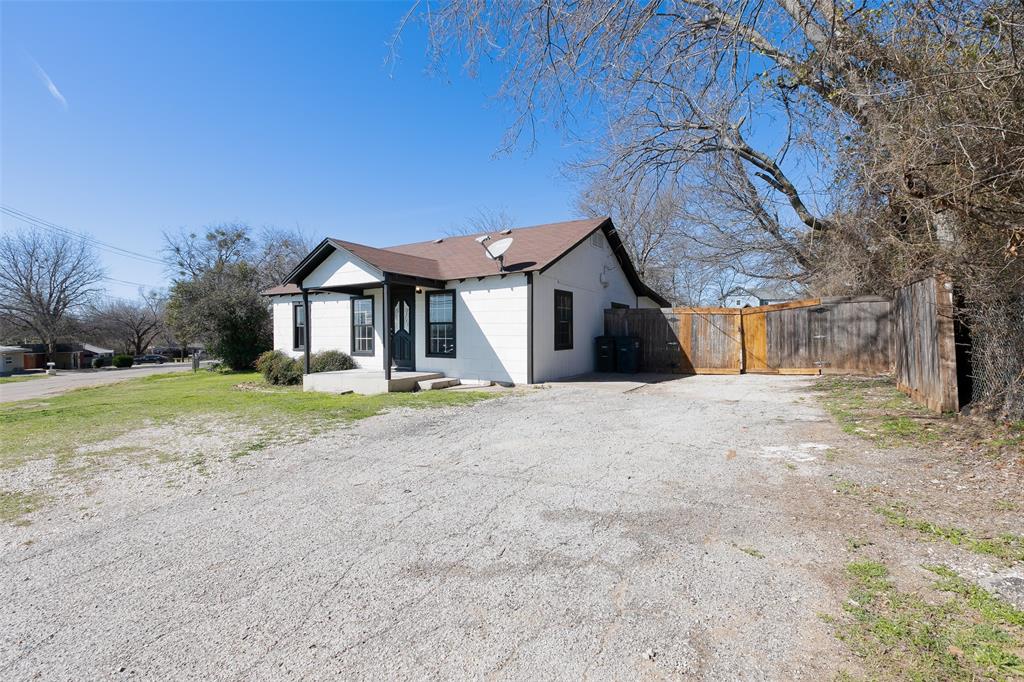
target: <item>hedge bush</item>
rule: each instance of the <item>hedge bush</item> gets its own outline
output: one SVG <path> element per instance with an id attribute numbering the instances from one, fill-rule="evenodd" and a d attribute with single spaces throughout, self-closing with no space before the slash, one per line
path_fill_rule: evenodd
<path id="1" fill-rule="evenodd" d="M 92 368 L 101 368 L 105 366 L 106 362 L 106 358 L 102 355 L 98 355 L 93 357 L 90 363 Z"/>
<path id="2" fill-rule="evenodd" d="M 310 361 L 310 370 L 312 373 L 321 372 L 347 370 L 357 368 L 354 360 L 347 354 L 343 352 L 335 350 L 327 350 L 312 354 Z"/>
<path id="3" fill-rule="evenodd" d="M 261 353 L 256 360 L 256 368 L 264 377 L 268 383 L 275 385 L 293 385 L 302 382 L 303 368 L 299 361 L 288 356 L 280 351 L 274 350 Z"/>
<path id="4" fill-rule="evenodd" d="M 301 383 L 303 372 L 303 360 L 293 358 L 278 350 L 271 350 L 259 355 L 255 363 L 257 370 L 263 375 L 267 382 L 276 385 L 293 385 Z M 312 354 L 310 358 L 310 373 L 346 370 L 356 368 L 356 364 L 348 354 L 333 349 Z"/>
<path id="5" fill-rule="evenodd" d="M 134 356 L 123 354 L 113 356 L 112 365 L 118 368 L 124 368 L 131 367 L 134 362 Z"/>

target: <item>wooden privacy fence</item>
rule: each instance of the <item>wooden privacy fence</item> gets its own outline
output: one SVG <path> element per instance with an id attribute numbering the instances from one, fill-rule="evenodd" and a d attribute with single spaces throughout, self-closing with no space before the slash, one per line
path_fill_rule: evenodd
<path id="1" fill-rule="evenodd" d="M 892 363 L 891 302 L 881 297 L 835 297 L 805 300 L 745 309 L 726 308 L 612 309 L 605 311 L 605 334 L 616 336 L 637 336 L 641 338 L 640 371 L 699 374 L 752 373 L 804 374 L 888 371 Z"/>
<path id="2" fill-rule="evenodd" d="M 954 412 L 959 409 L 955 335 L 954 330 L 954 307 L 952 285 L 943 275 L 926 278 L 896 290 L 894 294 L 893 311 L 895 342 L 895 373 L 898 387 L 918 402 L 927 405 L 930 409 L 941 412 Z"/>
<path id="3" fill-rule="evenodd" d="M 641 338 L 640 371 L 663 372 L 693 374 L 739 374 L 741 370 L 742 346 L 741 318 L 739 308 L 702 308 L 640 309 L 611 309 L 605 311 L 605 334 L 616 336 L 636 336 Z"/>
<path id="4" fill-rule="evenodd" d="M 871 373 L 888 371 L 892 364 L 891 337 L 891 301 L 881 297 L 830 297 L 789 302 L 780 304 L 742 309 L 744 340 L 744 370 L 753 373 Z"/>
<path id="5" fill-rule="evenodd" d="M 950 281 L 942 276 L 932 276 L 896 290 L 892 301 L 881 297 L 839 297 L 810 299 L 743 309 L 722 308 L 616 309 L 605 310 L 605 334 L 641 337 L 640 371 L 692 374 L 761 373 L 787 374 L 850 373 L 879 373 L 894 369 L 898 387 L 916 401 L 940 412 L 958 411 L 959 407 L 953 292 Z"/>

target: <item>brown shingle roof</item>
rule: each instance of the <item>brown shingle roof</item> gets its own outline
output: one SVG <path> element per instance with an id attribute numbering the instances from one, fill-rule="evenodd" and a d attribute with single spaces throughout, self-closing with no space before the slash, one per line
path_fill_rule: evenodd
<path id="1" fill-rule="evenodd" d="M 332 238 L 328 241 L 334 245 L 349 251 L 368 263 L 385 272 L 432 279 L 450 279 L 443 276 L 440 262 L 431 258 L 398 252 L 395 248 L 376 248 L 338 239 Z M 477 245 L 477 249 L 483 250 Z"/>
<path id="2" fill-rule="evenodd" d="M 487 259 L 482 246 L 474 240 L 484 234 L 490 234 L 495 241 L 506 236 L 514 237 L 513 243 L 504 256 L 505 272 L 525 272 L 543 269 L 585 238 L 605 222 L 604 218 L 555 223 L 515 229 L 508 235 L 485 233 L 444 238 L 439 241 L 430 241 L 387 247 L 388 251 L 435 260 L 441 269 L 439 279 L 450 280 L 499 274 L 498 263 Z"/>
<path id="3" fill-rule="evenodd" d="M 262 291 L 262 295 L 268 296 L 281 295 L 297 295 L 301 294 L 301 290 L 298 285 L 290 283 L 283 284 L 274 286 Z"/>
<path id="4" fill-rule="evenodd" d="M 265 291 L 265 295 L 285 295 L 302 293 L 296 283 L 303 279 L 336 248 L 347 250 L 383 272 L 438 281 L 446 281 L 500 274 L 498 263 L 489 259 L 476 239 L 483 234 L 490 234 L 495 241 L 506 236 L 514 237 L 514 241 L 504 255 L 504 272 L 527 272 L 543 270 L 598 229 L 604 227 L 615 253 L 638 294 L 650 296 L 665 305 L 664 300 L 640 281 L 609 219 L 595 218 L 554 223 L 511 230 L 511 234 L 481 233 L 381 248 L 372 247 L 339 239 L 330 238 L 321 243 L 290 275 L 289 282 Z"/>

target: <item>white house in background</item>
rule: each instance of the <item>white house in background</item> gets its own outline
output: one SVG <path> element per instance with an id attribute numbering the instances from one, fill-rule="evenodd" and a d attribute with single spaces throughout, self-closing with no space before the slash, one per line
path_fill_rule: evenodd
<path id="1" fill-rule="evenodd" d="M 0 346 L 0 376 L 8 376 L 13 373 L 21 372 L 24 368 L 24 356 L 28 349 L 16 346 Z"/>
<path id="2" fill-rule="evenodd" d="M 275 348 L 307 362 L 310 353 L 333 349 L 351 354 L 364 374 L 377 371 L 381 390 L 397 390 L 392 377 L 411 372 L 432 373 L 451 378 L 518 384 L 538 382 L 585 373 L 593 369 L 593 338 L 604 333 L 603 310 L 612 307 L 663 307 L 669 303 L 641 281 L 609 217 L 527 227 L 490 235 L 493 240 L 513 238 L 501 262 L 489 258 L 479 235 L 457 236 L 379 249 L 334 238 L 325 239 L 298 265 L 283 284 L 263 292 L 273 300 Z M 325 382 L 326 376 L 306 376 L 305 388 L 342 390 L 340 382 Z"/>
<path id="3" fill-rule="evenodd" d="M 725 296 L 725 306 L 735 308 L 754 307 L 764 305 L 769 305 L 792 301 L 795 297 L 784 292 L 769 289 L 736 287 Z"/>

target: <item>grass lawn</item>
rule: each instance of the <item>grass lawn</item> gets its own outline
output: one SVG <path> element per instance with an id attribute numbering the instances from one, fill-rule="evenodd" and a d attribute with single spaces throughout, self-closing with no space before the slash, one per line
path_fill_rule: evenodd
<path id="1" fill-rule="evenodd" d="M 1019 680 L 1024 678 L 1024 613 L 964 579 L 946 566 L 925 566 L 937 577 L 932 586 L 933 595 L 929 597 L 896 589 L 884 564 L 869 560 L 850 563 L 846 570 L 854 586 L 845 605 L 845 619 L 824 618 L 836 627 L 838 636 L 848 644 L 872 674 L 869 679 L 942 680 L 970 682 L 977 680 Z M 842 674 L 839 679 L 851 679 Z"/>
<path id="2" fill-rule="evenodd" d="M 845 376 L 827 376 L 815 382 L 814 389 L 822 394 L 824 406 L 839 423 L 844 432 L 863 437 L 882 447 L 933 443 L 946 435 L 949 430 L 950 418 L 945 416 L 934 414 L 896 389 L 894 382 L 888 378 Z"/>
<path id="3" fill-rule="evenodd" d="M 1024 455 L 1024 422 L 1008 422 L 998 423 L 977 419 L 959 419 L 953 414 L 936 414 L 916 403 L 897 389 L 893 380 L 888 377 L 828 376 L 815 381 L 813 388 L 821 398 L 824 406 L 838 422 L 844 432 L 864 438 L 881 447 L 954 445 L 972 449 L 993 459 L 1003 455 L 1016 456 Z"/>
<path id="4" fill-rule="evenodd" d="M 44 378 L 48 376 L 44 373 L 35 373 L 37 374 L 17 375 L 6 377 L 0 377 L 0 384 L 15 383 L 36 379 Z"/>
<path id="5" fill-rule="evenodd" d="M 298 387 L 275 387 L 267 385 L 257 373 L 218 373 L 205 371 L 195 374 L 158 374 L 105 386 L 80 389 L 62 395 L 0 405 L 0 468 L 17 467 L 30 460 L 54 457 L 62 465 L 89 454 L 82 447 L 124 436 L 143 427 L 211 422 L 235 424 L 259 435 L 251 445 L 255 448 L 263 447 L 278 434 L 286 432 L 290 440 L 337 423 L 367 418 L 393 407 L 424 407 L 467 404 L 492 396 L 485 392 L 437 391 L 370 396 L 305 393 Z M 146 453 L 147 442 L 129 443 L 116 454 Z"/>

